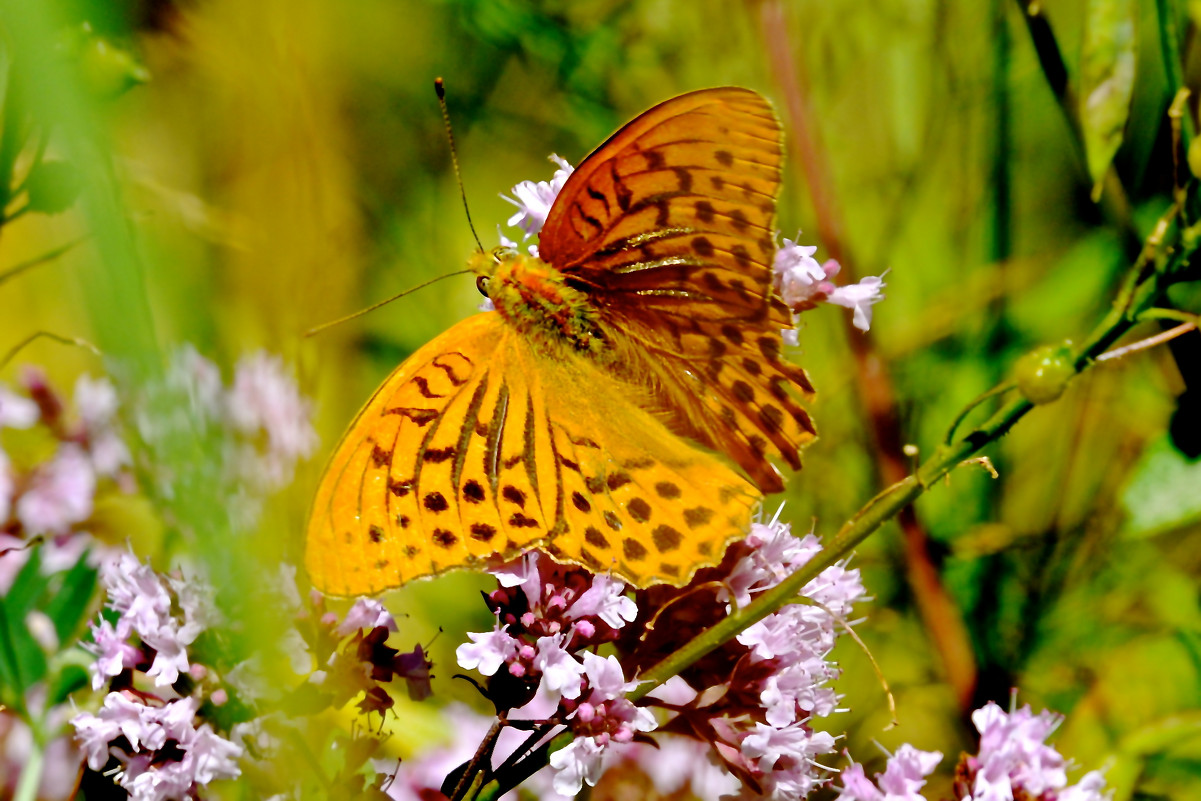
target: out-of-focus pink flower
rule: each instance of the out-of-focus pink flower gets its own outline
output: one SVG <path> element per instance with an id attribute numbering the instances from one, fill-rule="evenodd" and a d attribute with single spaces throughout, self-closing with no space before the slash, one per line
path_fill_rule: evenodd
<path id="1" fill-rule="evenodd" d="M 392 632 L 398 631 L 397 623 L 391 614 L 378 600 L 367 598 L 358 598 L 340 623 L 335 627 L 334 632 L 339 636 L 346 636 L 352 633 L 357 629 L 372 629 L 381 626 Z"/>
<path id="2" fill-rule="evenodd" d="M 13 391 L 6 385 L 0 383 L 0 428 L 28 429 L 38 422 L 40 415 L 39 407 L 34 401 Z"/>
<path id="3" fill-rule="evenodd" d="M 73 526 L 87 519 L 91 514 L 96 485 L 96 474 L 90 460 L 84 450 L 74 443 L 63 443 L 52 459 L 35 470 L 26 489 L 16 501 L 16 516 L 28 535 L 65 533 Z"/>
<path id="4" fill-rule="evenodd" d="M 249 437 L 265 436 L 266 448 L 261 450 L 255 472 L 270 487 L 278 487 L 290 480 L 293 465 L 299 459 L 309 456 L 316 447 L 317 437 L 312 425 L 310 404 L 300 393 L 293 378 L 287 373 L 280 358 L 259 351 L 243 358 L 236 367 L 233 385 L 226 401 L 229 418 L 234 428 Z"/>

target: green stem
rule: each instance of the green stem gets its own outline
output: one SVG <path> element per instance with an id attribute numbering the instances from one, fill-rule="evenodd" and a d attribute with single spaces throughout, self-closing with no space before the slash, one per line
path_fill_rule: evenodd
<path id="1" fill-rule="evenodd" d="M 31 750 L 21 772 L 20 779 L 15 791 L 13 801 L 36 801 L 37 796 L 43 772 L 45 755 L 41 739 L 35 736 L 31 745 Z"/>

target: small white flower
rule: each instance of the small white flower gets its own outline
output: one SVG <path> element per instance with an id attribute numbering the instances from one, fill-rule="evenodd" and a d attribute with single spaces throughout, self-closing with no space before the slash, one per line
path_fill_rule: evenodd
<path id="1" fill-rule="evenodd" d="M 557 155 L 552 155 L 550 160 L 559 165 L 550 182 L 522 181 L 513 188 L 513 198 L 501 194 L 502 198 L 516 206 L 518 210 L 508 221 L 508 225 L 522 228 L 526 238 L 540 232 L 558 194 L 575 168 Z"/>
<path id="2" fill-rule="evenodd" d="M 557 693 L 568 699 L 574 699 L 580 696 L 584 666 L 562 647 L 566 635 L 559 634 L 551 636 L 537 638 L 536 653 L 532 665 L 542 673 L 542 683 L 552 694 Z"/>
<path id="3" fill-rule="evenodd" d="M 793 307 L 814 299 L 828 289 L 827 274 L 823 267 L 812 256 L 817 250 L 816 246 L 800 246 L 797 241 L 784 238 L 784 244 L 777 250 L 773 265 L 775 284 L 781 298 L 788 306 Z"/>
<path id="4" fill-rule="evenodd" d="M 567 746 L 551 755 L 549 763 L 555 772 L 553 782 L 554 790 L 561 795 L 572 797 L 579 793 L 584 783 L 594 787 L 603 770 L 603 760 L 605 748 L 592 737 L 584 737 L 576 739 Z"/>
<path id="5" fill-rule="evenodd" d="M 507 659 L 515 656 L 518 642 L 503 628 L 499 624 L 492 632 L 480 633 L 469 632 L 468 636 L 473 642 L 460 645 L 456 650 L 456 659 L 459 665 L 466 669 L 474 669 L 486 676 L 492 676 Z"/>
<path id="6" fill-rule="evenodd" d="M 579 596 L 566 612 L 572 618 L 596 615 L 611 628 L 618 629 L 637 618 L 638 610 L 636 603 L 625 594 L 627 588 L 623 582 L 601 575 L 593 576 L 591 587 Z"/>
<path id="7" fill-rule="evenodd" d="M 861 331 L 869 331 L 872 318 L 872 305 L 885 298 L 881 291 L 885 285 L 882 277 L 870 276 L 860 280 L 858 283 L 835 287 L 828 295 L 827 302 L 853 309 L 853 325 Z"/>

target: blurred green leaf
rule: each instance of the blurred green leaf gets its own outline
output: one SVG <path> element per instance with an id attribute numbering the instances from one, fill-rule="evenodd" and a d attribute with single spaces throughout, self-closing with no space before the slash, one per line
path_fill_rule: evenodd
<path id="1" fill-rule="evenodd" d="M 1080 115 L 1089 172 L 1093 182 L 1093 200 L 1099 200 L 1103 180 L 1122 141 L 1129 113 L 1135 78 L 1135 5 L 1133 0 L 1089 0 L 1081 56 Z"/>
<path id="2" fill-rule="evenodd" d="M 1201 461 L 1191 461 L 1172 446 L 1170 438 L 1162 437 L 1151 444 L 1143 454 L 1121 498 L 1127 517 L 1123 532 L 1129 538 L 1148 537 L 1201 519 Z"/>
<path id="3" fill-rule="evenodd" d="M 41 161 L 33 168 L 26 185 L 29 197 L 29 210 L 33 212 L 52 214 L 62 213 L 74 204 L 82 188 L 80 175 L 73 165 L 64 161 Z"/>

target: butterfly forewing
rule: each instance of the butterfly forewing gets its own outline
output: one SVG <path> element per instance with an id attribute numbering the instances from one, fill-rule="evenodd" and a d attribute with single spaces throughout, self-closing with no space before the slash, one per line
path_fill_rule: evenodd
<path id="1" fill-rule="evenodd" d="M 799 447 L 814 437 L 813 425 L 794 395 L 813 391 L 803 371 L 781 359 L 781 329 L 790 327 L 790 314 L 771 289 L 776 197 L 779 191 L 782 150 L 780 126 L 767 102 L 755 93 L 739 89 L 713 89 L 678 97 L 646 112 L 595 151 L 566 182 L 540 236 L 540 253 L 588 290 L 622 355 L 618 362 L 629 380 L 655 386 L 657 410 L 671 428 L 731 457 L 765 493 L 782 489 L 784 483 L 767 457 L 780 456 L 793 468 L 800 467 Z"/>

